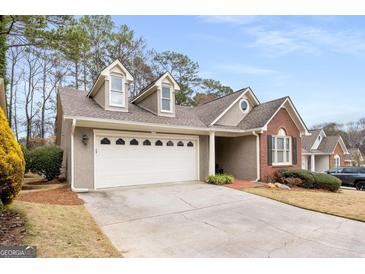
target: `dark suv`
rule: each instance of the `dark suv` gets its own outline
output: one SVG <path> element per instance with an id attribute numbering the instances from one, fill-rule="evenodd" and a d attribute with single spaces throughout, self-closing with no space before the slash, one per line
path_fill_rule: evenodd
<path id="1" fill-rule="evenodd" d="M 329 174 L 330 174 L 340 179 L 341 180 L 343 185 L 352 186 L 352 187 L 356 187 L 357 190 L 365 190 L 365 167 L 336 167 L 325 172 Z"/>

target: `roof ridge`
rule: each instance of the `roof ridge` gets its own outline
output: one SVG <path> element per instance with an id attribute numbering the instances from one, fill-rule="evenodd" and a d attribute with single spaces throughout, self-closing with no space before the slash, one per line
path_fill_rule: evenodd
<path id="1" fill-rule="evenodd" d="M 290 98 L 289 96 L 285 96 L 283 97 L 282 97 L 268 101 L 264 102 L 259 105 L 261 105 L 274 102 L 277 101 L 285 99 Z"/>
<path id="2" fill-rule="evenodd" d="M 220 97 L 218 97 L 210 101 L 209 101 L 195 107 L 200 107 L 208 104 L 218 100 L 226 97 L 237 93 L 242 92 L 248 89 L 250 87 L 247 87 L 243 88 L 239 90 L 233 92 Z"/>

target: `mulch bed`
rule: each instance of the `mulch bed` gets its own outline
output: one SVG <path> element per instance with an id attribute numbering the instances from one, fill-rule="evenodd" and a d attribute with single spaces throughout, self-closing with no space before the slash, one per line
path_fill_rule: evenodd
<path id="1" fill-rule="evenodd" d="M 26 231 L 25 223 L 20 214 L 14 211 L 9 210 L 0 211 L 0 245 L 8 245 L 6 246 L 18 245 L 20 244 L 25 235 Z"/>
<path id="2" fill-rule="evenodd" d="M 235 180 L 232 184 L 228 184 L 224 185 L 224 186 L 235 189 L 240 189 L 238 190 L 245 188 L 259 187 L 263 187 L 265 185 L 262 183 L 256 182 L 244 180 Z"/>
<path id="3" fill-rule="evenodd" d="M 85 202 L 79 198 L 76 193 L 72 192 L 69 186 L 63 186 L 65 187 L 50 190 L 21 193 L 17 198 L 17 200 L 22 201 L 30 202 L 47 204 L 64 205 L 81 205 Z"/>

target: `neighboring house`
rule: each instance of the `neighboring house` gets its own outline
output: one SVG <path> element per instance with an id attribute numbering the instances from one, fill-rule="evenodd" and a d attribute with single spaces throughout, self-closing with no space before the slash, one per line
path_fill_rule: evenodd
<path id="1" fill-rule="evenodd" d="M 304 123 L 289 97 L 285 97 L 261 104 L 251 89 L 246 88 L 196 107 L 191 107 L 175 105 L 175 93 L 181 89 L 178 84 L 169 73 L 165 73 L 151 83 L 132 99 L 128 98 L 128 88 L 133 82 L 133 77 L 119 61 L 115 61 L 101 72 L 91 90 L 87 92 L 76 90 L 72 88 L 59 88 L 57 101 L 56 143 L 64 149 L 64 168 L 65 174 L 74 191 L 80 191 L 121 186 L 183 181 L 204 180 L 211 174 L 215 174 L 216 170 L 221 170 L 240 179 L 257 180 L 272 175 L 275 170 L 282 167 L 301 167 L 301 137 L 309 133 Z"/>
<path id="2" fill-rule="evenodd" d="M 347 154 L 345 158 L 345 162 L 346 162 L 348 166 L 360 166 L 364 164 L 364 158 L 359 148 L 348 148 L 349 154 Z"/>
<path id="3" fill-rule="evenodd" d="M 318 129 L 314 130 L 310 130 L 311 135 L 307 136 L 303 136 L 302 145 L 302 168 L 307 170 L 319 172 L 323 172 L 331 168 L 345 165 L 345 159 L 347 154 L 348 156 L 348 151 L 344 142 L 341 136 L 327 136 L 323 129 Z"/>
<path id="4" fill-rule="evenodd" d="M 4 113 L 5 111 L 5 116 L 7 116 L 6 99 L 5 94 L 5 90 L 4 81 L 1 77 L 0 79 L 0 109 L 3 109 Z"/>

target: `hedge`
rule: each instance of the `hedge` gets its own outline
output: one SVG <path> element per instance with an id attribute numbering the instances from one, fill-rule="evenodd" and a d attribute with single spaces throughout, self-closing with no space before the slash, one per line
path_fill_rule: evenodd
<path id="1" fill-rule="evenodd" d="M 62 164 L 63 155 L 63 151 L 59 147 L 53 146 L 45 146 L 36 148 L 30 151 L 29 160 L 29 167 L 31 172 L 39 174 L 45 177 L 49 181 L 55 178 L 60 175 L 60 171 Z"/>
<path id="2" fill-rule="evenodd" d="M 21 189 L 24 177 L 25 162 L 21 148 L 19 144 L 16 140 L 10 128 L 4 112 L 0 107 L 0 204 L 7 205 L 11 203 L 16 197 Z"/>
<path id="3" fill-rule="evenodd" d="M 322 189 L 331 191 L 335 192 L 340 188 L 341 184 L 341 180 L 331 175 L 322 173 L 316 173 L 301 169 L 282 169 L 277 171 L 275 176 L 276 180 L 284 184 L 287 184 L 291 182 L 295 182 L 295 185 L 300 187 L 314 189 Z M 292 179 L 295 178 L 295 180 Z"/>
<path id="4" fill-rule="evenodd" d="M 226 184 L 233 183 L 234 179 L 234 177 L 230 175 L 221 174 L 218 174 L 214 175 L 210 175 L 207 180 L 208 183 L 217 185 L 221 185 Z"/>

